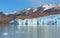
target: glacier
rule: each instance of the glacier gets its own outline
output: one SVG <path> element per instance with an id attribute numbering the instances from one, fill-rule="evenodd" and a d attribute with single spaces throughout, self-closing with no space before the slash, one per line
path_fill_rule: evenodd
<path id="1" fill-rule="evenodd" d="M 17 19 L 10 21 L 10 24 L 14 24 L 17 25 L 15 24 L 24 25 L 60 25 L 60 14 L 57 14 L 53 15 L 46 16 L 35 18 L 30 18 L 32 19 L 27 18 L 23 20 L 21 19 Z"/>

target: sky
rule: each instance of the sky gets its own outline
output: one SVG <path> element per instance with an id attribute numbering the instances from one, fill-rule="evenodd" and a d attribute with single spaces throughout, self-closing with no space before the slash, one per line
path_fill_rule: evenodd
<path id="1" fill-rule="evenodd" d="M 0 0 L 0 11 L 7 13 L 11 13 L 15 11 L 22 10 L 28 8 L 36 8 L 42 5 L 47 4 L 60 4 L 60 0 Z"/>

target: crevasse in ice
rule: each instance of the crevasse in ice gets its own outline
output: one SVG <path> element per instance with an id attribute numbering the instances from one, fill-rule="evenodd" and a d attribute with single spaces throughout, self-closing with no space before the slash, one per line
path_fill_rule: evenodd
<path id="1" fill-rule="evenodd" d="M 17 19 L 10 21 L 10 24 L 14 24 L 25 25 L 59 25 L 60 23 L 60 14 L 56 14 L 54 15 L 44 16 L 42 17 L 29 19 L 27 18 L 23 20 L 21 19 Z"/>

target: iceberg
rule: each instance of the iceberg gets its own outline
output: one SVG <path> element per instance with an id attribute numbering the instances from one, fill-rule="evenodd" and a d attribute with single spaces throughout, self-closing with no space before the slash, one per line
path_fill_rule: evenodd
<path id="1" fill-rule="evenodd" d="M 60 14 L 55 14 L 55 15 L 43 16 L 44 17 L 33 18 L 31 19 L 27 18 L 23 20 L 21 19 L 17 19 L 10 21 L 10 24 L 14 24 L 25 25 L 59 25 L 60 23 Z"/>

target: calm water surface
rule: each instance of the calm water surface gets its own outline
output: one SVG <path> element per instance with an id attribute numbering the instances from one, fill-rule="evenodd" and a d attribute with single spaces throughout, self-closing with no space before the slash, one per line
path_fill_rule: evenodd
<path id="1" fill-rule="evenodd" d="M 60 38 L 60 26 L 54 25 L 45 25 L 39 26 L 41 25 L 34 25 L 36 26 L 32 25 L 31 26 L 29 25 L 0 25 L 0 38 Z"/>

